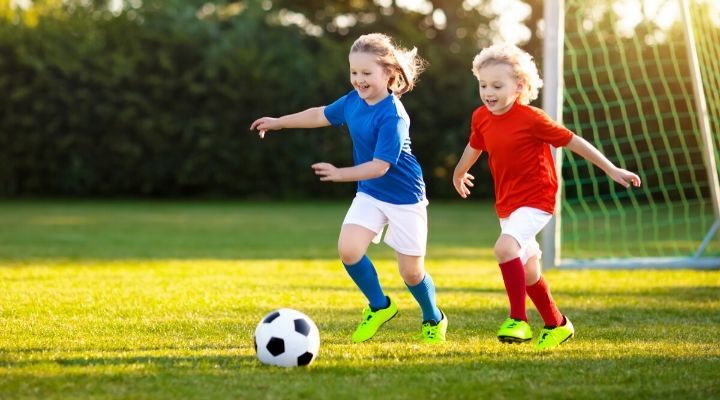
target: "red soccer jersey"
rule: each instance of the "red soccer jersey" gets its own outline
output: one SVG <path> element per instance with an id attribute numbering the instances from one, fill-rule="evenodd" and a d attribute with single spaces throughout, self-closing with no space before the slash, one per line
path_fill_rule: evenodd
<path id="1" fill-rule="evenodd" d="M 556 193 L 558 186 L 555 168 L 549 145 L 560 147 L 567 145 L 573 137 L 573 132 L 552 120 L 543 110 L 534 107 L 515 103 L 508 112 L 501 115 L 494 115 L 483 105 L 473 112 L 469 145 L 476 150 L 486 151 L 489 156 L 489 165 L 494 181 L 497 213 L 500 218 L 508 217 L 512 212 L 521 207 L 533 207 L 550 213 L 554 213 Z"/>

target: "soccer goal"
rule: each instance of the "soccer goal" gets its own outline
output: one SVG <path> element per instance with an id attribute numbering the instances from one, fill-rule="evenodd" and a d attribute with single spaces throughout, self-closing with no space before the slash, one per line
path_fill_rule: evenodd
<path id="1" fill-rule="evenodd" d="M 572 152 L 553 149 L 561 181 L 556 215 L 542 233 L 544 267 L 578 268 L 720 268 L 720 206 L 717 153 L 720 136 L 720 3 L 709 0 L 546 0 L 543 63 L 543 108 L 553 117 L 596 146 L 617 165 L 639 173 L 643 181 L 641 188 L 626 189 L 614 183 L 603 172 Z"/>

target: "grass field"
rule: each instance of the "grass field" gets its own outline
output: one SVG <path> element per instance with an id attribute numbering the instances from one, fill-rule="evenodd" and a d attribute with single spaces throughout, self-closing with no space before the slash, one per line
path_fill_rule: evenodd
<path id="1" fill-rule="evenodd" d="M 498 230 L 491 206 L 468 202 L 430 205 L 430 239 L 427 266 L 438 286 L 438 300 L 449 317 L 449 343 L 438 347 L 423 346 L 413 338 L 419 332 L 420 312 L 398 276 L 392 254 L 384 245 L 373 247 L 370 254 L 389 293 L 397 298 L 401 313 L 369 343 L 354 346 L 348 339 L 360 316 L 363 299 L 335 258 L 336 233 L 347 205 L 340 203 L 296 203 L 77 201 L 1 201 L 0 206 L 0 399 L 274 399 L 278 398 L 337 399 L 488 399 L 519 398 L 617 399 L 720 398 L 720 271 L 546 271 L 546 276 L 563 311 L 573 319 L 578 335 L 555 353 L 536 353 L 530 345 L 502 345 L 493 335 L 507 312 L 506 298 L 491 248 Z M 306 312 L 319 326 L 322 341 L 319 359 L 309 368 L 286 369 L 259 365 L 254 356 L 252 333 L 258 320 L 271 309 L 287 306 Z M 534 329 L 543 324 L 534 309 L 529 313 Z"/>

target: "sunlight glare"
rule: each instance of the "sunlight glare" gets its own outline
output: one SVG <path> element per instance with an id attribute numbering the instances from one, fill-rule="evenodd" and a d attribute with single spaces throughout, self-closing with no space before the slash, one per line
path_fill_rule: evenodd
<path id="1" fill-rule="evenodd" d="M 613 4 L 613 9 L 618 17 L 618 22 L 617 26 L 620 33 L 625 36 L 632 36 L 636 27 L 646 19 L 654 22 L 660 29 L 665 30 L 669 29 L 675 21 L 679 18 L 680 12 L 677 2 L 671 2 L 660 0 L 643 0 L 639 1 L 618 1 Z"/>
<path id="2" fill-rule="evenodd" d="M 490 5 L 490 8 L 498 17 L 492 24 L 498 34 L 500 40 L 515 44 L 519 44 L 528 41 L 532 35 L 531 31 L 523 22 L 530 16 L 532 9 L 529 5 L 520 0 L 493 0 Z"/>

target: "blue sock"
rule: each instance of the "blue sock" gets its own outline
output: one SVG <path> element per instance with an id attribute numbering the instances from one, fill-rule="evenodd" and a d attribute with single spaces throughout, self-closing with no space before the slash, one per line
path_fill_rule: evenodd
<path id="1" fill-rule="evenodd" d="M 433 320 L 439 322 L 442 318 L 441 312 L 436 304 L 435 287 L 434 283 L 430 275 L 426 273 L 425 276 L 421 282 L 414 286 L 406 285 L 422 309 L 423 317 L 423 321 Z"/>
<path id="2" fill-rule="evenodd" d="M 383 291 L 380 285 L 376 270 L 370 259 L 365 254 L 357 263 L 350 265 L 343 263 L 346 270 L 352 279 L 368 300 L 371 308 L 376 309 L 386 308 L 389 304 L 388 300 Z"/>

